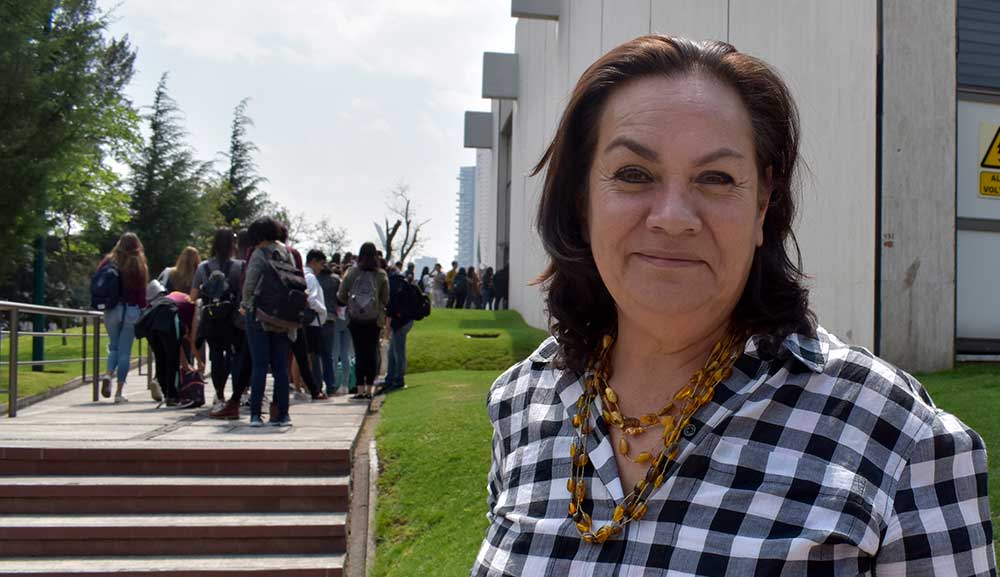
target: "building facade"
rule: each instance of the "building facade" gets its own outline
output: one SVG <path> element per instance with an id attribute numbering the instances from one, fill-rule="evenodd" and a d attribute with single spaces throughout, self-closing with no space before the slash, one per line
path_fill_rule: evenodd
<path id="1" fill-rule="evenodd" d="M 457 231 L 456 258 L 460 267 L 467 267 L 475 263 L 475 247 L 474 224 L 476 205 L 476 167 L 472 166 L 460 167 L 459 178 L 458 206 L 456 224 Z"/>
<path id="2" fill-rule="evenodd" d="M 495 216 L 495 262 L 510 265 L 510 303 L 531 325 L 546 327 L 547 318 L 539 288 L 529 284 L 547 263 L 533 222 L 545 173 L 530 174 L 553 135 L 568 96 L 582 72 L 602 54 L 635 36 L 651 33 L 724 40 L 772 65 L 787 82 L 799 108 L 802 129 L 799 210 L 795 230 L 809 284 L 812 308 L 823 325 L 846 340 L 867 347 L 909 370 L 922 371 L 952 367 L 956 351 L 1000 350 L 1000 307 L 991 303 L 1000 275 L 990 261 L 1000 258 L 1000 196 L 986 158 L 995 130 L 1000 121 L 1000 42 L 992 31 L 1000 24 L 1000 4 L 986 0 L 839 0 L 835 2 L 800 2 L 796 0 L 512 0 L 512 16 L 518 18 L 514 53 L 483 55 L 483 97 L 490 100 L 490 111 L 466 113 L 465 146 L 490 151 L 489 179 L 480 194 Z M 776 15 L 792 26 L 774 26 Z"/>

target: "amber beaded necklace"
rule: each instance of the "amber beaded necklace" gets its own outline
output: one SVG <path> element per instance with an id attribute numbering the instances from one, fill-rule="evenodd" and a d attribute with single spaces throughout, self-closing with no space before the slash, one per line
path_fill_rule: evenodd
<path id="1" fill-rule="evenodd" d="M 696 411 L 712 399 L 716 385 L 729 377 L 746 336 L 743 332 L 732 332 L 715 344 L 704 367 L 693 374 L 686 386 L 676 393 L 671 401 L 659 411 L 636 417 L 623 416 L 618 406 L 618 396 L 608 383 L 612 370 L 609 356 L 614 344 L 614 337 L 608 335 L 603 338 L 599 352 L 590 363 L 590 375 L 576 404 L 577 412 L 571 420 L 578 435 L 570 447 L 571 473 L 567 486 L 571 496 L 568 512 L 585 542 L 592 543 L 604 543 L 608 538 L 618 535 L 628 523 L 641 519 L 647 511 L 647 501 L 652 492 L 663 484 L 666 467 L 678 456 L 680 435 Z M 611 522 L 592 532 L 592 519 L 583 509 L 586 492 L 583 470 L 589 461 L 587 450 L 587 439 L 593 428 L 590 419 L 590 411 L 598 395 L 602 399 L 604 420 L 624 433 L 618 448 L 621 454 L 636 463 L 650 463 L 646 474 L 615 508 Z M 645 451 L 632 459 L 629 455 L 628 437 L 633 437 L 662 426 L 663 448 L 657 457 Z M 670 414 L 674 411 L 678 412 L 676 418 Z"/>

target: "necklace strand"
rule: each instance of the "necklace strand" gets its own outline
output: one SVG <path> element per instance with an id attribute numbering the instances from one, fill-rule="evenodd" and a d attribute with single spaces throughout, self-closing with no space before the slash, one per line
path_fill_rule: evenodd
<path id="1" fill-rule="evenodd" d="M 663 484 L 666 468 L 678 456 L 681 431 L 686 427 L 694 413 L 712 399 L 716 385 L 731 376 L 733 363 L 739 355 L 739 345 L 745 341 L 744 335 L 738 332 L 729 334 L 715 344 L 704 367 L 695 372 L 684 387 L 658 413 L 650 413 L 638 418 L 623 416 L 618 406 L 618 395 L 608 384 L 611 374 L 610 354 L 614 344 L 614 337 L 607 335 L 603 338 L 599 352 L 591 363 L 590 375 L 576 404 L 578 412 L 571 418 L 577 437 L 570 446 L 571 472 L 567 487 L 570 494 L 569 513 L 584 541 L 590 543 L 603 543 L 609 538 L 620 534 L 628 523 L 641 519 L 647 511 L 647 501 L 652 492 Z M 595 400 L 599 396 L 604 407 L 602 415 L 607 423 L 620 429 L 624 433 L 618 448 L 620 453 L 633 462 L 649 465 L 645 475 L 615 508 L 611 522 L 592 532 L 593 519 L 583 510 L 586 493 L 584 470 L 589 461 L 587 440 L 594 427 L 591 422 L 591 407 L 597 410 Z M 629 458 L 626 437 L 639 435 L 662 425 L 663 448 L 657 457 L 648 452 L 639 453 L 635 459 Z M 673 408 L 679 410 L 676 418 L 670 414 Z"/>

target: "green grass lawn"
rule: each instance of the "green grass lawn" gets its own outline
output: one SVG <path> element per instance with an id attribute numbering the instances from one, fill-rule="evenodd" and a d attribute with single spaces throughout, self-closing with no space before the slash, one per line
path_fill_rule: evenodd
<path id="1" fill-rule="evenodd" d="M 416 324 L 408 339 L 410 369 L 406 390 L 392 393 L 385 402 L 376 436 L 383 471 L 378 483 L 379 497 L 376 515 L 377 551 L 373 576 L 398 577 L 416 575 L 467 576 L 486 530 L 486 476 L 489 468 L 491 430 L 484 407 L 489 386 L 503 369 L 528 355 L 544 337 L 544 333 L 526 326 L 514 312 L 434 310 L 433 316 Z M 962 365 L 952 371 L 918 376 L 940 407 L 954 414 L 981 434 L 995 455 L 1000 452 L 1000 365 Z M 994 527 L 1000 526 L 1000 456 L 990 460 L 990 490 Z M 463 332 L 500 332 L 500 338 L 487 340 L 465 339 Z"/>
<path id="2" fill-rule="evenodd" d="M 61 385 L 81 375 L 82 371 L 82 362 L 47 365 L 39 372 L 33 371 L 31 366 L 18 367 L 18 397 L 24 398 Z M 65 345 L 61 337 L 45 337 L 45 360 L 64 359 L 82 359 L 82 339 L 78 337 L 67 337 Z M 30 361 L 32 357 L 32 337 L 18 337 L 18 361 Z M 9 341 L 5 332 L 0 347 L 0 361 L 5 362 L 9 360 Z M 7 390 L 9 383 L 9 368 L 5 365 L 0 367 L 0 389 Z M 106 359 L 107 334 L 102 325 L 100 361 L 103 367 Z M 92 327 L 88 327 L 87 358 L 93 358 L 93 342 Z M 140 345 L 138 339 L 133 345 L 133 356 L 138 356 Z M 81 328 L 74 328 L 65 332 L 73 334 L 81 334 Z M 5 392 L 0 395 L 0 403 L 6 403 L 7 397 Z M 87 362 L 88 376 L 92 371 L 93 362 Z M 143 342 L 142 349 L 145 355 L 146 346 Z"/>

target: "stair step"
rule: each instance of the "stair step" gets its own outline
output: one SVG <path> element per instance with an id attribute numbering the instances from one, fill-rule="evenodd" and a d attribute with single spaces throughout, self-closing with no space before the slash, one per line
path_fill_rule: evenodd
<path id="1" fill-rule="evenodd" d="M 295 554 L 340 553 L 345 551 L 346 513 L 312 513 L 300 514 L 278 513 L 229 514 L 39 516 L 35 515 L 0 516 L 0 557 L 12 557 L 176 555 Z"/>
<path id="2" fill-rule="evenodd" d="M 343 554 L 330 555 L 259 555 L 247 556 L 235 555 L 213 556 L 168 556 L 133 558 L 123 557 L 65 558 L 0 558 L 0 577 L 15 577 L 28 576 L 35 577 L 80 576 L 93 577 L 342 577 L 345 558 Z"/>
<path id="3" fill-rule="evenodd" d="M 286 476 L 280 477 L 200 476 L 153 477 L 141 476 L 27 476 L 23 477 L 0 477 L 0 514 L 57 514 L 168 513 L 255 512 L 346 512 L 350 480 L 349 476 L 319 477 Z"/>
<path id="4" fill-rule="evenodd" d="M 234 446 L 203 448 L 165 448 L 161 443 L 126 448 L 98 446 L 77 446 L 50 448 L 0 447 L 0 475 L 249 475 L 342 475 L 349 473 L 351 452 L 349 443 L 321 448 L 298 446 L 294 443 L 266 448 L 245 448 Z"/>

